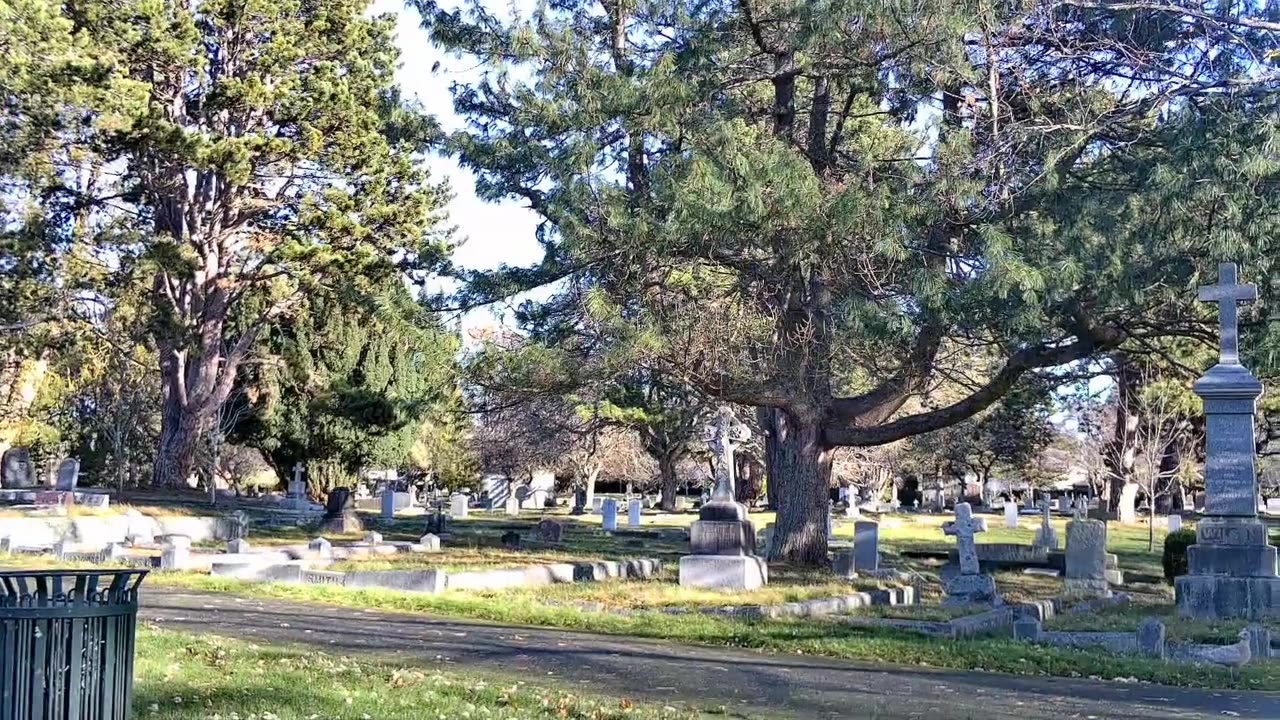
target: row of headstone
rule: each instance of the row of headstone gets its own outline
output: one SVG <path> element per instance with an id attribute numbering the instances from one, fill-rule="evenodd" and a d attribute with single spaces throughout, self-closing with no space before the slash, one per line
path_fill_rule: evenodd
<path id="1" fill-rule="evenodd" d="M 30 456 L 30 449 L 23 447 L 13 447 L 6 450 L 0 458 L 0 488 L 9 489 L 29 489 L 37 486 L 35 468 Z M 76 458 L 64 458 L 57 464 L 53 485 L 54 489 L 62 491 L 74 491 L 78 486 L 80 463 Z"/>

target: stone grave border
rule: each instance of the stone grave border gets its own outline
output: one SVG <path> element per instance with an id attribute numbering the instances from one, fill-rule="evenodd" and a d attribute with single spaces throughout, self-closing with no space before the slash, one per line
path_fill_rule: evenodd
<path id="1" fill-rule="evenodd" d="M 333 585 L 351 588 L 373 588 L 403 591 L 437 593 L 452 589 L 478 591 L 533 587 L 562 583 L 593 582 L 608 579 L 646 579 L 654 577 L 661 572 L 662 562 L 656 559 L 642 558 L 633 560 L 545 564 L 467 571 L 451 572 L 435 568 L 408 570 L 357 570 L 340 572 L 309 569 L 304 560 L 284 564 L 212 563 L 211 575 L 260 582 L 277 582 Z"/>

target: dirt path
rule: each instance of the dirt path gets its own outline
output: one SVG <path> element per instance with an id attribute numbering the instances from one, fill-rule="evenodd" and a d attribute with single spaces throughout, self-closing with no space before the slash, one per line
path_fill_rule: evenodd
<path id="1" fill-rule="evenodd" d="M 139 617 L 167 628 L 264 642 L 312 645 L 330 652 L 376 654 L 419 664 L 438 664 L 503 672 L 537 681 L 576 685 L 586 692 L 663 703 L 689 703 L 706 708 L 724 706 L 740 718 L 927 718 L 937 720 L 1055 718 L 1280 718 L 1280 693 L 1187 690 L 1158 686 L 950 671 L 681 645 L 659 641 L 567 631 L 502 626 L 430 616 L 354 610 L 340 607 L 155 589 L 145 590 Z"/>

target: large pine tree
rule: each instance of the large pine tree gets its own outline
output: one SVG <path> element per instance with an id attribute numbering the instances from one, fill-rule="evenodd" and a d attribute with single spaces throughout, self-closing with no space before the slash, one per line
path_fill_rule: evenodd
<path id="1" fill-rule="evenodd" d="M 1182 178 L 1173 144 L 1189 128 L 1263 122 L 1274 143 L 1274 113 L 1276 22 L 1254 2 L 1210 10 L 1151 4 L 936 2 L 567 0 L 538 6 L 529 17 L 504 19 L 474 3 L 453 12 L 417 3 L 436 42 L 484 62 L 482 78 L 455 86 L 455 107 L 470 123 L 451 139 L 456 157 L 479 174 L 478 190 L 492 199 L 518 198 L 546 219 L 539 236 L 547 252 L 541 265 L 472 275 L 463 299 L 477 304 L 540 284 L 593 289 L 608 300 L 562 316 L 564 323 L 598 322 L 601 307 L 612 307 L 610 352 L 690 383 L 719 398 L 764 408 L 770 483 L 777 483 L 779 555 L 801 563 L 825 563 L 827 487 L 834 447 L 882 444 L 963 421 L 993 404 L 1027 373 L 1044 373 L 1130 342 L 1191 329 L 1190 290 L 1213 257 L 1257 249 L 1247 213 L 1218 213 L 1207 236 L 1198 199 L 1217 187 L 1225 205 L 1250 204 L 1274 177 L 1274 144 L 1244 169 L 1231 144 L 1195 143 L 1197 176 Z M 942 382 L 965 392 L 952 402 L 933 403 L 930 390 Z M 1182 183 L 1196 188 L 1187 206 L 1162 206 Z"/>

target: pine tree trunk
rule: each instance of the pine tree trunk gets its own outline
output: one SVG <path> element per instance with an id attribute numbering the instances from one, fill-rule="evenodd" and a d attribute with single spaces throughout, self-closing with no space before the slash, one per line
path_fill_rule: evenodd
<path id="1" fill-rule="evenodd" d="M 675 460 L 668 455 L 662 455 L 659 460 L 659 465 L 661 488 L 660 508 L 666 512 L 674 512 L 676 508 L 678 482 Z"/>
<path id="2" fill-rule="evenodd" d="M 771 413 L 773 442 L 767 443 L 767 462 L 769 483 L 776 486 L 778 503 L 771 560 L 780 560 L 803 566 L 824 566 L 828 564 L 828 543 L 826 521 L 829 508 L 829 491 L 832 451 L 821 443 L 822 431 L 820 421 L 775 411 Z"/>
<path id="3" fill-rule="evenodd" d="M 767 506 L 770 510 L 776 510 L 778 506 L 778 499 L 777 484 L 772 473 L 772 458 L 777 451 L 774 439 L 776 435 L 774 431 L 775 425 L 784 421 L 775 419 L 775 414 L 780 414 L 780 411 L 769 408 L 759 407 L 757 411 L 758 424 L 764 430 L 765 476 L 764 480 Z"/>

